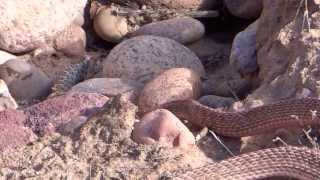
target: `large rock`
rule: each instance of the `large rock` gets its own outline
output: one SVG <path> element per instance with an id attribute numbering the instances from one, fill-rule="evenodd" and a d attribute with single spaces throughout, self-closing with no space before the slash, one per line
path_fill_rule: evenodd
<path id="1" fill-rule="evenodd" d="M 232 48 L 230 56 L 230 63 L 239 73 L 244 75 L 246 74 L 250 74 L 257 71 L 258 70 L 257 57 L 257 48 L 256 37 L 257 29 L 259 21 L 257 20 L 243 31 L 237 34 L 233 41 Z"/>
<path id="2" fill-rule="evenodd" d="M 32 129 L 36 133 L 42 135 L 51 133 L 57 130 L 66 130 L 62 128 L 70 122 L 76 120 L 83 121 L 83 119 L 79 118 L 80 116 L 84 117 L 88 117 L 94 113 L 107 102 L 109 98 L 105 97 L 105 96 L 93 93 L 74 93 L 62 96 L 51 99 L 42 102 L 31 106 L 23 110 L 27 116 L 26 125 Z"/>
<path id="3" fill-rule="evenodd" d="M 151 35 L 165 37 L 175 40 L 183 44 L 186 44 L 191 43 L 199 39 L 203 36 L 205 32 L 205 28 L 203 24 L 199 21 L 195 19 L 188 17 L 183 17 L 181 18 L 175 18 L 167 20 L 161 21 L 156 22 L 145 25 L 138 29 L 137 31 L 133 32 L 131 36 L 147 35 Z"/>
<path id="4" fill-rule="evenodd" d="M 83 10 L 87 2 L 86 0 L 81 1 L 75 0 L 48 0 L 44 1 L 40 0 L 30 0 L 26 1 L 16 0 L 12 0 L 8 1 L 2 1 L 0 4 L 0 48 L 14 53 L 20 53 L 32 50 L 38 47 L 42 44 L 51 39 L 59 32 L 62 31 L 72 23 L 79 15 L 83 13 Z"/>
<path id="5" fill-rule="evenodd" d="M 0 66 L 0 76 L 7 84 L 13 96 L 16 100 L 23 101 L 27 101 L 29 102 L 35 99 L 41 98 L 46 96 L 50 93 L 50 89 L 52 85 L 52 82 L 42 70 L 20 59 L 15 59 L 6 62 L 6 63 Z"/>
<path id="6" fill-rule="evenodd" d="M 260 14 L 262 10 L 263 0 L 224 0 L 224 3 L 232 15 L 242 18 L 247 19 L 251 19 L 259 17 Z"/>
<path id="7" fill-rule="evenodd" d="M 138 80 L 143 82 L 147 81 L 151 79 L 160 73 L 167 69 L 180 67 L 183 68 L 189 68 L 193 70 L 197 73 L 202 76 L 205 74 L 204 68 L 196 55 L 184 46 L 173 40 L 165 38 L 153 36 L 139 36 L 125 41 L 116 46 L 110 53 L 103 63 L 103 72 L 105 77 L 114 77 L 132 79 Z"/>
<path id="8" fill-rule="evenodd" d="M 194 99 L 198 98 L 200 94 L 201 88 L 201 83 L 199 75 L 193 71 L 189 69 L 183 68 L 174 68 L 164 72 L 145 85 L 145 86 L 141 93 L 139 100 L 139 111 L 143 113 L 147 113 L 160 107 L 164 104 L 173 101 L 177 100 Z"/>
<path id="9" fill-rule="evenodd" d="M 132 133 L 133 138 L 136 142 L 144 144 L 152 144 L 157 143 L 161 144 L 165 146 L 186 148 L 191 146 L 195 144 L 195 138 L 185 125 L 173 114 L 169 111 L 164 109 L 158 109 L 147 114 L 142 118 L 140 122 L 136 123 L 134 129 Z"/>
<path id="10" fill-rule="evenodd" d="M 74 86 L 70 89 L 69 93 L 77 92 L 96 93 L 105 95 L 108 97 L 113 97 L 119 95 L 120 93 L 124 99 L 130 100 L 135 103 L 137 101 L 141 88 L 142 90 L 143 84 L 140 83 L 135 81 L 122 79 L 118 78 L 96 78 L 94 79 L 90 79 L 80 83 Z"/>

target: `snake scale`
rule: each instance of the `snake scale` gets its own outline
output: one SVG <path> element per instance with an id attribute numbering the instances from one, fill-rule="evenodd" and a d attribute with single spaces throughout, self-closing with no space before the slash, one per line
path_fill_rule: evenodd
<path id="1" fill-rule="evenodd" d="M 186 119 L 192 124 L 202 127 L 208 127 L 218 134 L 229 137 L 240 137 L 257 135 L 273 131 L 280 128 L 302 128 L 308 126 L 320 124 L 320 100 L 315 98 L 304 98 L 300 99 L 293 99 L 285 100 L 272 104 L 254 108 L 246 111 L 236 112 L 226 112 L 207 107 L 194 100 L 184 100 L 167 103 L 162 107 L 169 110 L 181 119 Z M 306 147 L 294 147 L 288 146 L 262 150 L 242 155 L 225 160 L 218 163 L 211 164 L 195 169 L 189 169 L 173 173 L 173 179 L 203 179 L 244 180 L 259 179 L 267 177 L 282 176 L 290 177 L 305 180 L 320 180 L 320 150 L 315 148 L 311 149 Z"/>

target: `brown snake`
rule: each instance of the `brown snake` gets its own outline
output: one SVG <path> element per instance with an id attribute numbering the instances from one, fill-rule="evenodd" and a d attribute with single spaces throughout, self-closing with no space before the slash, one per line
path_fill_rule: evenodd
<path id="1" fill-rule="evenodd" d="M 202 127 L 207 127 L 211 129 L 215 132 L 224 136 L 233 137 L 241 137 L 262 134 L 281 128 L 300 128 L 312 125 L 320 124 L 320 100 L 312 98 L 306 98 L 302 99 L 294 99 L 282 101 L 272 104 L 254 108 L 247 111 L 237 112 L 225 112 L 216 110 L 203 105 L 194 100 L 184 100 L 167 103 L 163 107 L 169 110 L 182 119 L 186 119 L 192 124 Z M 247 180 L 278 176 L 286 176 L 306 180 L 313 180 L 320 179 L 320 149 L 311 149 L 304 147 L 278 147 L 245 154 L 216 163 L 207 165 L 199 168 L 178 172 L 173 175 L 174 179 L 212 179 Z"/>

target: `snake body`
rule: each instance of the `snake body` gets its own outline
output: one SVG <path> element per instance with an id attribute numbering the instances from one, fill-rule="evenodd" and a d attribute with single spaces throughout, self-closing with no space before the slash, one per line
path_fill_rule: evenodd
<path id="1" fill-rule="evenodd" d="M 241 137 L 261 134 L 273 131 L 280 128 L 302 128 L 307 126 L 320 124 L 320 100 L 313 98 L 304 98 L 302 99 L 292 99 L 282 101 L 272 104 L 254 108 L 247 111 L 235 112 L 225 112 L 210 108 L 201 104 L 194 100 L 184 100 L 167 103 L 163 107 L 169 110 L 181 119 L 186 119 L 192 124 L 202 127 L 208 127 L 218 134 L 229 137 Z M 284 147 L 272 148 L 245 154 L 222 161 L 218 163 L 211 164 L 195 169 L 189 169 L 175 173 L 174 172 L 173 179 L 188 179 L 246 180 L 259 179 L 267 177 L 284 176 L 305 180 L 320 180 L 320 149 L 310 149 L 306 147 Z"/>
<path id="2" fill-rule="evenodd" d="M 218 134 L 229 137 L 243 137 L 261 134 L 273 131 L 280 128 L 297 128 L 320 124 L 320 100 L 313 98 L 305 98 L 301 99 L 293 99 L 281 101 L 276 103 L 254 108 L 247 111 L 235 112 L 226 112 L 207 107 L 194 100 L 184 100 L 171 102 L 164 105 L 163 107 L 173 113 L 181 119 L 187 119 L 192 124 L 202 127 L 208 127 Z"/>
<path id="3" fill-rule="evenodd" d="M 177 180 L 247 180 L 260 179 L 270 177 L 277 177 L 282 176 L 299 179 L 300 180 L 320 180 L 320 153 L 319 149 L 313 149 L 305 147 L 294 147 L 288 146 L 284 147 L 272 148 L 249 153 L 238 156 L 216 163 L 209 164 L 205 166 L 195 169 L 177 172 L 172 175 L 172 179 Z"/>

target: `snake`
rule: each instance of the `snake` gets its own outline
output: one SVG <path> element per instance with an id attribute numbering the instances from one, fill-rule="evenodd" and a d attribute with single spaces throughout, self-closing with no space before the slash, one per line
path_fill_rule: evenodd
<path id="1" fill-rule="evenodd" d="M 283 100 L 270 104 L 243 111 L 233 112 L 219 110 L 211 108 L 201 104 L 197 101 L 191 99 L 174 101 L 164 104 L 163 107 L 171 112 L 181 119 L 185 119 L 193 125 L 201 127 L 206 127 L 223 136 L 237 138 L 241 137 L 258 135 L 274 131 L 283 128 L 302 128 L 320 124 L 320 99 L 314 98 L 303 98 L 299 99 L 291 99 Z M 246 180 L 259 179 L 267 177 L 283 176 L 306 180 L 313 180 L 320 179 L 320 150 L 316 148 L 286 146 L 260 150 L 238 156 L 216 163 L 210 164 L 194 169 L 189 169 L 178 171 L 173 173 L 173 179 L 209 179 Z"/>

